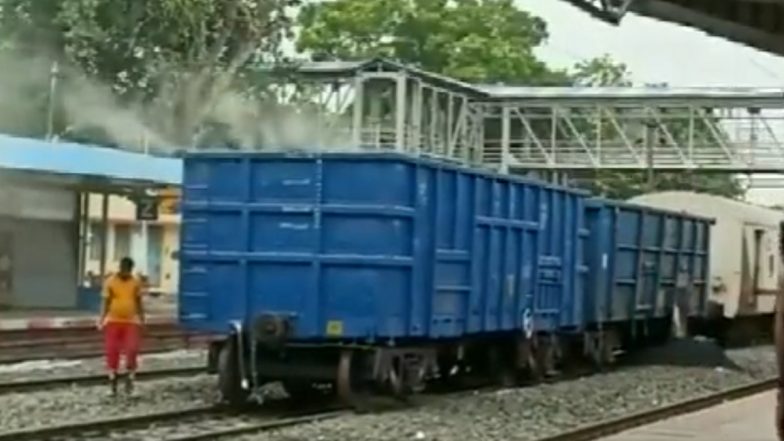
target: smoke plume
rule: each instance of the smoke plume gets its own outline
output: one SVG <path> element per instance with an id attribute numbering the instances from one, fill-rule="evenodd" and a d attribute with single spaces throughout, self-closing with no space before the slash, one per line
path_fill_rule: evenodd
<path id="1" fill-rule="evenodd" d="M 135 100 L 119 96 L 111 86 L 92 78 L 73 66 L 60 65 L 54 90 L 58 110 L 55 137 L 60 139 L 91 138 L 90 134 L 99 134 L 98 138 L 125 149 L 141 151 L 147 146 L 153 151 L 166 152 L 195 148 L 221 149 L 227 146 L 246 150 L 269 149 L 291 149 L 300 150 L 323 149 L 337 150 L 348 148 L 352 141 L 346 130 L 348 119 L 335 113 L 327 122 L 323 113 L 311 108 L 252 97 L 232 87 L 231 78 L 220 78 L 216 81 L 209 81 L 184 70 L 158 85 L 156 96 Z M 0 131 L 25 136 L 38 136 L 46 132 L 51 80 L 52 59 L 45 56 L 31 57 L 6 51 L 0 54 Z M 174 102 L 183 102 L 190 120 L 182 125 L 182 113 L 175 111 Z"/>

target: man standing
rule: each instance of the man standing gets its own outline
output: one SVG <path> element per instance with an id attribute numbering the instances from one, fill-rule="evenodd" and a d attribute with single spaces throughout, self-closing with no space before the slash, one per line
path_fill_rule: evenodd
<path id="1" fill-rule="evenodd" d="M 120 262 L 119 271 L 107 279 L 104 285 L 102 307 L 98 325 L 104 331 L 106 362 L 112 394 L 117 395 L 119 362 L 121 352 L 125 353 L 125 363 L 127 374 L 125 385 L 126 393 L 131 394 L 133 390 L 141 332 L 141 328 L 144 322 L 144 311 L 141 292 L 141 282 L 133 275 L 134 261 L 128 257 L 124 257 Z"/>

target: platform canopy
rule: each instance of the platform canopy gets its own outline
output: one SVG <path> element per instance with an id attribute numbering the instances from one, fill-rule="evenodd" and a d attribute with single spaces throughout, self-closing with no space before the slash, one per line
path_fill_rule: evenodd
<path id="1" fill-rule="evenodd" d="M 0 173 L 8 177 L 24 177 L 46 182 L 60 186 L 68 186 L 110 192 L 120 189 L 131 189 L 179 186 L 182 181 L 182 163 L 181 159 L 151 156 L 140 153 L 91 145 L 63 142 L 54 143 L 36 139 L 0 135 Z"/>
<path id="2" fill-rule="evenodd" d="M 602 20 L 617 24 L 621 23 L 622 16 L 627 12 L 688 26 L 716 36 L 779 55 L 784 55 L 784 0 L 715 0 L 711 1 L 683 0 L 562 0 L 574 5 Z"/>

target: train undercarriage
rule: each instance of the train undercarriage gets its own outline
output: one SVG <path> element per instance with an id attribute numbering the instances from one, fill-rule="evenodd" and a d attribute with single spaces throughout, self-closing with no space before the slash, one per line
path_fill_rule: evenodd
<path id="1" fill-rule="evenodd" d="M 635 326 L 622 324 L 576 333 L 542 333 L 526 336 L 521 333 L 496 333 L 468 339 L 437 341 L 401 341 L 394 345 L 332 344 L 316 344 L 260 341 L 249 338 L 247 332 L 234 333 L 222 341 L 216 342 L 210 348 L 210 371 L 218 373 L 219 389 L 224 400 L 235 407 L 264 400 L 258 393 L 263 385 L 280 381 L 289 396 L 298 397 L 336 395 L 340 401 L 360 410 L 368 408 L 368 404 L 382 398 L 403 401 L 431 386 L 458 388 L 473 384 L 496 384 L 509 387 L 537 382 L 559 375 L 562 371 L 582 368 L 599 369 L 614 364 L 618 355 L 628 349 L 666 341 L 670 335 L 669 319 L 652 322 L 640 322 Z"/>
<path id="2" fill-rule="evenodd" d="M 696 325 L 696 332 L 700 335 L 704 335 L 715 340 L 721 345 L 725 347 L 735 347 L 771 343 L 773 340 L 773 334 L 774 314 L 772 313 L 754 315 L 740 316 L 734 318 L 720 317 L 709 320 L 701 320 Z"/>

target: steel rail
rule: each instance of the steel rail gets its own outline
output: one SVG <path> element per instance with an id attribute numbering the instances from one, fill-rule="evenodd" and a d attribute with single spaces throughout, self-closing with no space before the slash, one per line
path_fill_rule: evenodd
<path id="1" fill-rule="evenodd" d="M 347 415 L 353 412 L 341 407 L 325 406 L 307 410 L 273 412 L 270 416 L 258 417 L 258 420 L 251 420 L 252 416 L 232 413 L 220 406 L 204 406 L 166 412 L 144 414 L 26 429 L 0 433 L 0 441 L 36 441 L 56 439 L 110 439 L 113 432 L 122 433 L 127 436 L 129 431 L 139 429 L 166 430 L 170 424 L 175 429 L 179 424 L 184 426 L 193 418 L 198 418 L 200 422 L 213 417 L 216 421 L 215 426 L 180 435 L 156 437 L 159 441 L 202 441 L 225 437 L 256 433 L 295 425 L 308 423 Z"/>
<path id="2" fill-rule="evenodd" d="M 103 351 L 103 341 L 101 336 L 94 331 L 90 331 L 95 335 L 85 334 L 67 334 L 58 338 L 54 337 L 39 338 L 33 337 L 25 337 L 14 340 L 10 338 L 0 343 L 0 364 L 10 364 L 20 362 L 53 358 L 70 359 L 83 358 L 102 355 Z M 148 333 L 144 336 L 145 343 L 142 348 L 142 353 L 146 354 L 164 352 L 170 350 L 193 348 L 204 348 L 210 340 L 211 336 L 188 334 L 188 333 L 169 330 L 161 330 Z M 0 337 L 6 337 L 1 332 Z"/>
<path id="3" fill-rule="evenodd" d="M 328 403 L 309 409 L 275 411 L 270 415 L 255 420 L 249 415 L 238 415 L 227 412 L 225 408 L 218 406 L 204 406 L 171 411 L 112 418 L 42 427 L 37 427 L 0 433 L 0 441 L 36 441 L 52 439 L 81 439 L 85 436 L 106 439 L 104 435 L 113 432 L 148 428 L 165 429 L 164 425 L 185 425 L 189 418 L 215 418 L 218 422 L 215 426 L 189 433 L 161 437 L 161 441 L 202 441 L 256 433 L 348 415 L 354 412 Z M 776 385 L 776 379 L 770 378 L 660 407 L 588 425 L 536 440 L 539 441 L 589 441 L 661 420 L 711 407 L 727 401 L 741 398 L 771 389 Z M 233 422 L 232 418 L 237 418 L 237 424 L 225 424 Z"/>
<path id="4" fill-rule="evenodd" d="M 230 427 L 208 431 L 202 433 L 188 434 L 176 437 L 163 438 L 161 441 L 205 441 L 244 435 L 252 434 L 303 424 L 336 418 L 350 414 L 351 412 L 347 410 L 328 410 L 295 416 L 281 417 L 269 420 L 264 420 L 251 423 L 246 426 L 234 427 Z"/>
<path id="5" fill-rule="evenodd" d="M 668 405 L 634 413 L 583 426 L 554 435 L 537 439 L 536 441 L 590 441 L 677 416 L 694 412 L 716 406 L 725 402 L 739 399 L 770 390 L 776 386 L 778 378 L 770 378 L 765 380 L 753 382 L 737 387 L 688 399 Z"/>
<path id="6" fill-rule="evenodd" d="M 41 440 L 56 438 L 65 438 L 76 435 L 93 432 L 103 432 L 138 427 L 158 423 L 176 421 L 184 418 L 217 414 L 223 410 L 214 406 L 200 406 L 171 411 L 141 414 L 80 422 L 22 429 L 4 432 L 0 432 L 0 441 L 18 441 Z"/>
<path id="7" fill-rule="evenodd" d="M 0 394 L 23 392 L 28 392 L 50 388 L 67 386 L 76 384 L 82 386 L 100 384 L 107 381 L 105 374 L 85 374 L 81 375 L 61 376 L 53 377 L 17 380 L 6 382 L 0 382 Z M 206 372 L 204 365 L 166 369 L 157 369 L 137 372 L 137 380 L 145 380 L 193 375 Z"/>

